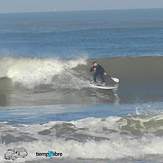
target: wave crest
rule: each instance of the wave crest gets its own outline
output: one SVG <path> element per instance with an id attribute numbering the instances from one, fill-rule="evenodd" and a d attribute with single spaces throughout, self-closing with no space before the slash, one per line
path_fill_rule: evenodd
<path id="1" fill-rule="evenodd" d="M 61 79 L 64 83 L 63 79 L 69 83 L 68 80 L 74 78 L 74 80 L 78 80 L 77 84 L 78 83 L 83 82 L 80 78 L 76 79 L 73 69 L 74 68 L 80 65 L 85 65 L 87 62 L 85 58 L 81 58 L 73 60 L 50 59 L 21 58 L 2 58 L 0 62 L 0 68 L 2 72 L 0 77 L 6 77 L 11 79 L 14 83 L 18 85 L 18 84 L 28 88 L 33 88 L 40 85 L 57 85 L 55 82 L 56 79 Z"/>

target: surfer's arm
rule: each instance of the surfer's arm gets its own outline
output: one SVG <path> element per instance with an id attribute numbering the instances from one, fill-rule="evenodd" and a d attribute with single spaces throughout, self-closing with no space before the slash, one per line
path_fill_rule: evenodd
<path id="1" fill-rule="evenodd" d="M 93 66 L 90 68 L 90 72 L 94 71 L 94 67 Z"/>

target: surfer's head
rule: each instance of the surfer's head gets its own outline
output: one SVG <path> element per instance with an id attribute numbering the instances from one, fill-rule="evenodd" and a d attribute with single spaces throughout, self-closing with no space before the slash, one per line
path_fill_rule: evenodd
<path id="1" fill-rule="evenodd" d="M 93 61 L 92 64 L 94 67 L 97 66 L 97 62 L 95 61 Z"/>

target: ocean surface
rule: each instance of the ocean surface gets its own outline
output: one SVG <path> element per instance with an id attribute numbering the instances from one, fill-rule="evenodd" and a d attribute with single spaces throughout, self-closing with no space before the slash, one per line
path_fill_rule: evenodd
<path id="1" fill-rule="evenodd" d="M 93 11 L 58 12 L 40 13 L 30 13 L 0 14 L 0 163 L 6 163 L 10 162 L 43 163 L 55 162 L 60 163 L 162 163 L 163 161 L 163 9 L 151 9 L 147 10 L 127 10 Z M 89 84 L 92 79 L 92 75 L 89 71 L 91 63 L 95 60 L 102 65 L 109 74 L 120 79 L 119 88 L 112 90 L 105 90 L 90 88 Z M 43 155 L 39 157 L 36 153 L 46 153 L 50 151 L 62 153 L 62 156 Z"/>

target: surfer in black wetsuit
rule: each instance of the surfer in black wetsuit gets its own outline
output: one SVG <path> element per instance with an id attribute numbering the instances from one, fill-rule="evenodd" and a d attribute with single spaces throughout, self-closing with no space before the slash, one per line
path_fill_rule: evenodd
<path id="1" fill-rule="evenodd" d="M 105 77 L 107 74 L 102 66 L 95 61 L 92 63 L 92 65 L 90 71 L 91 72 L 93 72 L 93 79 L 95 83 L 97 78 L 101 80 L 100 81 L 104 83 L 105 81 Z"/>

